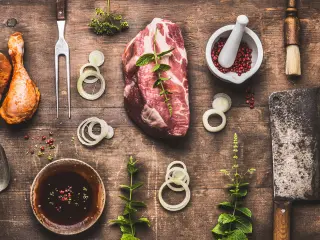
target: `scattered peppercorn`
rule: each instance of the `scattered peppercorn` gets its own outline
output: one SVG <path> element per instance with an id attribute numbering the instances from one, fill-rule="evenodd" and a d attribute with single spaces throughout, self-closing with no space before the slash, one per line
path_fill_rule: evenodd
<path id="1" fill-rule="evenodd" d="M 34 154 L 34 150 L 32 150 L 34 149 L 30 150 L 30 154 L 34 155 L 32 154 Z"/>
<path id="2" fill-rule="evenodd" d="M 246 104 L 249 104 L 250 109 L 253 109 L 254 107 L 255 102 L 254 93 L 250 87 L 248 89 L 247 87 L 246 93 L 246 97 L 245 95 L 246 100 Z"/>
<path id="3" fill-rule="evenodd" d="M 46 136 L 42 136 L 42 139 L 43 141 L 46 140 Z"/>
<path id="4" fill-rule="evenodd" d="M 44 146 L 41 146 L 40 148 L 41 152 L 44 152 L 45 150 Z"/>
<path id="5" fill-rule="evenodd" d="M 29 138 L 28 134 L 27 136 L 26 134 L 24 137 L 25 140 L 28 140 Z"/>
<path id="6" fill-rule="evenodd" d="M 223 73 L 234 72 L 238 74 L 238 76 L 240 76 L 244 73 L 248 72 L 251 68 L 252 60 L 252 49 L 250 49 L 247 43 L 243 42 L 241 42 L 238 50 L 234 64 L 229 68 L 225 68 L 220 65 L 218 61 L 218 57 L 227 40 L 227 38 L 220 38 L 214 45 L 213 49 L 211 54 L 214 65 L 218 68 L 219 71 Z"/>

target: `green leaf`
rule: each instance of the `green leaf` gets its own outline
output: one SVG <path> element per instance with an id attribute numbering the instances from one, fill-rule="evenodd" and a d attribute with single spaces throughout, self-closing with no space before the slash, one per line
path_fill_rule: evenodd
<path id="1" fill-rule="evenodd" d="M 134 190 L 141 187 L 142 185 L 143 187 L 143 183 L 139 182 L 140 183 L 136 183 L 132 185 L 131 189 Z"/>
<path id="2" fill-rule="evenodd" d="M 161 82 L 158 78 L 153 85 L 153 88 L 157 88 L 161 83 Z"/>
<path id="3" fill-rule="evenodd" d="M 239 197 L 243 197 L 247 195 L 247 189 L 238 189 L 238 191 L 232 190 L 233 189 L 229 190 L 232 194 L 232 196 Z"/>
<path id="4" fill-rule="evenodd" d="M 171 79 L 171 77 L 167 78 L 161 77 L 158 79 L 161 81 L 166 81 Z"/>
<path id="5" fill-rule="evenodd" d="M 136 64 L 136 66 L 143 66 L 148 64 L 154 60 L 154 54 L 150 53 L 146 53 L 148 54 L 145 54 L 141 56 L 140 57 L 137 61 Z"/>
<path id="6" fill-rule="evenodd" d="M 250 209 L 243 207 L 238 207 L 237 206 L 236 211 L 240 212 L 246 216 L 249 217 L 253 216 L 252 215 L 252 211 L 251 213 Z M 234 208 L 233 204 L 232 204 L 229 202 L 223 202 L 218 205 L 221 207 L 225 207 L 229 209 L 233 209 Z"/>
<path id="7" fill-rule="evenodd" d="M 238 187 L 245 187 L 249 185 L 249 183 L 242 183 L 238 185 L 240 186 Z"/>
<path id="8" fill-rule="evenodd" d="M 126 197 L 122 195 L 119 195 L 118 197 L 127 202 L 131 202 L 129 201 L 131 200 Z"/>
<path id="9" fill-rule="evenodd" d="M 165 64 L 160 64 L 160 65 L 157 71 L 164 71 L 162 72 L 170 70 L 171 68 L 169 65 Z"/>
<path id="10" fill-rule="evenodd" d="M 249 219 L 246 218 L 241 216 L 236 216 L 235 224 L 235 228 L 236 228 L 240 230 L 244 233 L 252 233 L 252 224 Z"/>
<path id="11" fill-rule="evenodd" d="M 127 167 L 129 173 L 132 174 L 136 173 L 138 170 L 134 165 L 128 164 Z"/>
<path id="12" fill-rule="evenodd" d="M 152 68 L 152 72 L 155 72 L 159 70 L 160 66 L 160 64 L 154 64 L 156 65 Z"/>
<path id="13" fill-rule="evenodd" d="M 149 220 L 147 219 L 149 218 L 142 217 L 140 218 L 135 222 L 138 223 L 144 223 L 148 225 L 150 228 L 150 224 L 151 225 Z"/>
<path id="14" fill-rule="evenodd" d="M 132 214 L 137 212 L 137 209 L 133 208 L 129 203 L 127 203 L 124 209 L 123 215 L 125 215 Z"/>
<path id="15" fill-rule="evenodd" d="M 109 223 L 113 224 L 126 225 L 130 225 L 130 223 L 128 219 L 127 219 L 123 216 L 118 216 L 118 218 L 114 220 L 110 220 Z"/>
<path id="16" fill-rule="evenodd" d="M 135 237 L 131 234 L 123 234 L 120 240 L 140 240 L 140 239 Z"/>
<path id="17" fill-rule="evenodd" d="M 131 189 L 130 186 L 126 185 L 120 185 L 121 190 L 122 189 L 129 190 Z"/>
<path id="18" fill-rule="evenodd" d="M 218 223 L 212 230 L 213 233 L 219 235 L 225 236 L 228 235 L 229 231 L 227 231 L 227 227 L 222 225 Z"/>
<path id="19" fill-rule="evenodd" d="M 130 227 L 125 225 L 121 225 L 120 228 L 121 232 L 124 234 L 131 234 L 131 228 Z"/>
<path id="20" fill-rule="evenodd" d="M 244 233 L 240 230 L 236 230 L 234 231 L 230 234 L 227 236 L 222 238 L 222 240 L 246 240 L 248 239 Z"/>
<path id="21" fill-rule="evenodd" d="M 161 57 L 173 51 L 175 48 L 173 48 L 172 49 L 165 51 L 162 52 L 156 55 L 159 57 Z"/>
<path id="22" fill-rule="evenodd" d="M 218 223 L 223 224 L 225 224 L 233 222 L 236 220 L 236 217 L 231 214 L 224 213 L 220 214 L 220 215 L 218 219 Z"/>
<path id="23" fill-rule="evenodd" d="M 144 202 L 136 201 L 131 201 L 131 206 L 136 207 L 146 207 L 147 206 Z"/>

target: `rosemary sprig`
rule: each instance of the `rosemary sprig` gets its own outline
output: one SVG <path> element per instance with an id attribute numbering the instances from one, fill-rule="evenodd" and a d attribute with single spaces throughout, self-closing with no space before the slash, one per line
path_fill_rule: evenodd
<path id="1" fill-rule="evenodd" d="M 118 218 L 114 220 L 110 220 L 109 223 L 119 225 L 122 233 L 122 236 L 120 240 L 139 240 L 139 238 L 135 237 L 136 233 L 136 227 L 135 229 L 136 224 L 142 223 L 147 224 L 150 228 L 150 223 L 148 218 L 143 217 L 137 218 L 136 215 L 139 207 L 146 207 L 146 203 L 139 201 L 133 201 L 133 192 L 144 184 L 139 182 L 135 183 L 133 181 L 133 176 L 138 172 L 138 168 L 136 166 L 137 161 L 135 161 L 131 155 L 127 164 L 127 169 L 130 176 L 130 185 L 120 185 L 120 188 L 130 193 L 128 197 L 120 194 L 119 198 L 123 200 L 125 204 L 124 210 L 122 215 L 118 216 Z"/>
<path id="2" fill-rule="evenodd" d="M 170 53 L 175 49 L 173 47 L 172 49 L 158 53 L 157 54 L 156 47 L 156 38 L 158 29 L 156 28 L 153 41 L 153 53 L 149 53 L 142 55 L 137 61 L 135 65 L 140 67 L 148 64 L 154 61 L 155 65 L 153 68 L 151 72 L 155 72 L 157 76 L 157 80 L 154 83 L 153 88 L 157 88 L 156 87 L 160 88 L 160 96 L 163 96 L 165 104 L 167 105 L 170 116 L 171 118 L 172 114 L 172 106 L 170 102 L 170 99 L 168 95 L 173 94 L 167 90 L 164 85 L 164 81 L 166 81 L 170 79 L 171 78 L 166 78 L 162 76 L 162 73 L 171 69 L 171 67 L 170 66 L 166 64 L 162 64 L 160 61 L 162 57 Z"/>
<path id="3" fill-rule="evenodd" d="M 249 169 L 243 174 L 239 172 L 238 157 L 238 138 L 236 133 L 234 134 L 233 149 L 234 154 L 233 158 L 234 162 L 231 170 L 225 169 L 219 170 L 224 174 L 229 177 L 232 182 L 231 184 L 228 184 L 228 190 L 231 196 L 231 202 L 223 202 L 219 204 L 219 207 L 223 208 L 229 211 L 229 213 L 221 213 L 218 219 L 218 223 L 212 230 L 213 233 L 216 239 L 233 240 L 231 239 L 246 240 L 248 234 L 252 233 L 252 227 L 251 218 L 252 214 L 249 208 L 243 207 L 241 202 L 248 192 L 247 190 L 249 183 L 244 181 L 247 174 L 252 174 L 256 171 L 253 167 Z"/>
<path id="4" fill-rule="evenodd" d="M 100 35 L 105 34 L 110 36 L 122 31 L 123 31 L 129 28 L 129 25 L 127 21 L 123 20 L 122 16 L 118 14 L 112 14 L 111 11 L 110 4 L 110 0 L 107 0 L 107 4 L 106 11 L 105 11 L 101 8 L 96 8 L 95 11 L 97 18 L 92 18 L 89 24 L 89 25 L 93 30 L 96 34 Z"/>

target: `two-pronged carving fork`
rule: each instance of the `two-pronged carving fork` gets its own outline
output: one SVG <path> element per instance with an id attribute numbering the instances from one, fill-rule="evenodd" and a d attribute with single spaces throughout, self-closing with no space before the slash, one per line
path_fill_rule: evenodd
<path id="1" fill-rule="evenodd" d="M 56 105 L 57 119 L 59 115 L 59 60 L 59 55 L 64 55 L 66 59 L 67 77 L 67 88 L 68 106 L 68 110 L 69 118 L 71 118 L 71 109 L 70 88 L 70 71 L 69 52 L 69 48 L 67 43 L 64 38 L 64 34 L 66 15 L 66 0 L 56 0 L 57 12 L 57 22 L 59 34 L 59 38 L 55 46 L 55 64 L 56 86 Z"/>

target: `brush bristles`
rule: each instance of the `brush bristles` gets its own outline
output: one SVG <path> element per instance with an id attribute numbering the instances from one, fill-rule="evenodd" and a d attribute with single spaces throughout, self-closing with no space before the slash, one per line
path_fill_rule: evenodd
<path id="1" fill-rule="evenodd" d="M 290 45 L 285 49 L 287 49 L 286 64 L 286 75 L 295 75 L 300 76 L 301 74 L 300 54 L 300 53 L 298 45 Z"/>

